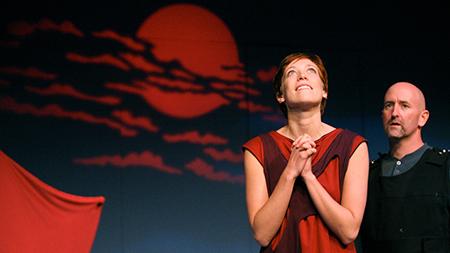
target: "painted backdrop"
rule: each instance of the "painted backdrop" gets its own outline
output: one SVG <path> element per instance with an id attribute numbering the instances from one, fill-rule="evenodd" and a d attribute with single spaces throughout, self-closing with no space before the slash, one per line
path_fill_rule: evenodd
<path id="1" fill-rule="evenodd" d="M 241 145 L 253 136 L 283 126 L 284 119 L 273 99 L 271 80 L 278 64 L 286 54 L 297 51 L 317 52 L 324 60 L 330 76 L 329 98 L 324 118 L 330 124 L 358 132 L 368 139 L 371 159 L 387 149 L 380 121 L 380 113 L 384 91 L 391 83 L 402 80 L 417 83 L 424 91 L 432 117 L 424 130 L 425 140 L 431 145 L 450 149 L 448 67 L 450 66 L 448 16 L 441 4 L 421 6 L 374 2 L 370 8 L 356 5 L 313 6 L 300 2 L 293 5 L 255 1 L 126 1 L 118 2 L 40 1 L 31 4 L 21 0 L 2 4 L 0 50 L 0 149 L 45 183 L 65 192 L 83 196 L 104 196 L 106 200 L 92 249 L 92 253 L 159 252 L 256 252 L 258 247 L 252 238 L 246 215 Z"/>

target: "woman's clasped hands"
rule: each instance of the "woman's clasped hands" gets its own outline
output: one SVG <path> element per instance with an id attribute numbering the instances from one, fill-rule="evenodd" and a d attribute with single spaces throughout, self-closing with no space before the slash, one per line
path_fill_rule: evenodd
<path id="1" fill-rule="evenodd" d="M 313 139 L 308 134 L 304 134 L 300 136 L 292 143 L 290 157 L 286 169 L 290 176 L 294 178 L 299 176 L 303 177 L 312 175 L 312 164 L 311 166 L 312 156 L 317 152 L 316 145 Z"/>

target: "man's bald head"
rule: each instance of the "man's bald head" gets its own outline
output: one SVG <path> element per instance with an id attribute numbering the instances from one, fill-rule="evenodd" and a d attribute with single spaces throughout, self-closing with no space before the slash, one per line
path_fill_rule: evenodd
<path id="1" fill-rule="evenodd" d="M 425 110 L 426 108 L 426 103 L 424 95 L 422 91 L 416 86 L 411 83 L 407 82 L 397 82 L 389 87 L 385 94 L 385 101 L 388 96 L 388 94 L 394 93 L 392 94 L 404 94 L 410 98 L 410 103 L 415 103 L 418 109 L 421 110 Z"/>

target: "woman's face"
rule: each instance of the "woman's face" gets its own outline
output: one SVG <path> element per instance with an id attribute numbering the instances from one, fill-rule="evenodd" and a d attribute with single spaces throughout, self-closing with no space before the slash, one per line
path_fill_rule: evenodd
<path id="1" fill-rule="evenodd" d="M 320 106 L 322 99 L 327 98 L 327 92 L 324 91 L 324 85 L 320 77 L 317 65 L 307 58 L 301 58 L 290 63 L 284 71 L 282 80 L 281 93 L 277 99 L 279 103 L 285 102 L 288 110 L 298 108 L 305 110 L 311 107 Z"/>

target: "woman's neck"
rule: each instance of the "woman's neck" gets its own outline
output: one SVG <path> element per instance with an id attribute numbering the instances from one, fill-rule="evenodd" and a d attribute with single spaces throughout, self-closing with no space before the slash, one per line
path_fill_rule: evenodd
<path id="1" fill-rule="evenodd" d="M 283 127 L 281 132 L 286 136 L 294 140 L 303 134 L 307 134 L 316 140 L 323 136 L 326 132 L 327 125 L 321 121 L 321 115 L 316 113 L 310 113 L 306 112 L 304 113 L 297 113 L 294 115 L 289 115 L 287 126 Z"/>

